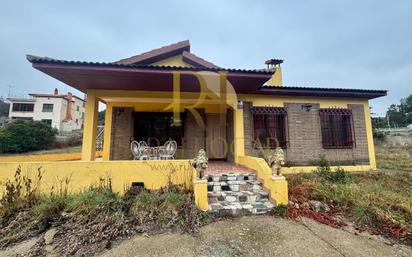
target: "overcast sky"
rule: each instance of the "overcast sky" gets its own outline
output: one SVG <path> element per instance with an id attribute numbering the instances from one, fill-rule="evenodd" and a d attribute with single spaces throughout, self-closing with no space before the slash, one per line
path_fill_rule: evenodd
<path id="1" fill-rule="evenodd" d="M 412 1 L 368 1 L 329 1 L 221 1 L 65 1 L 15 1 L 2 1 L 0 12 L 0 96 L 6 97 L 11 89 L 13 96 L 34 92 L 43 93 L 52 92 L 55 87 L 64 92 L 74 90 L 60 82 L 34 69 L 25 58 L 25 53 L 71 60 L 100 61 L 113 61 L 189 38 L 192 52 L 223 67 L 252 69 L 264 67 L 264 61 L 270 58 L 280 58 L 285 60 L 283 67 L 284 85 L 376 89 L 389 89 L 388 96 L 371 102 L 375 112 L 383 114 L 389 105 L 412 93 Z"/>

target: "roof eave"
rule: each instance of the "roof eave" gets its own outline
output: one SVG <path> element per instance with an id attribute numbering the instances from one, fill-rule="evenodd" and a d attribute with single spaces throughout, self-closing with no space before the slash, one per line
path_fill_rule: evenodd
<path id="1" fill-rule="evenodd" d="M 307 96 L 330 97 L 342 97 L 349 98 L 368 99 L 372 99 L 385 96 L 387 95 L 387 90 L 375 90 L 353 89 L 349 89 L 327 88 L 312 88 L 304 87 L 306 88 L 290 87 L 262 87 L 253 93 L 260 94 L 270 95 L 293 96 Z"/>

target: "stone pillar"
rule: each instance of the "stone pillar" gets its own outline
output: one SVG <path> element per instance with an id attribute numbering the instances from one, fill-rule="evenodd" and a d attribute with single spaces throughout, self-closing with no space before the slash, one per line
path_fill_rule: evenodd
<path id="1" fill-rule="evenodd" d="M 130 148 L 131 141 L 133 140 L 133 121 L 134 123 L 133 116 L 134 108 L 130 107 L 112 107 L 112 124 L 110 148 L 110 160 L 129 160 L 134 159 Z"/>
<path id="2" fill-rule="evenodd" d="M 255 156 L 257 157 L 259 155 L 254 154 L 253 143 L 253 116 L 251 110 L 253 103 L 244 101 L 243 104 L 243 108 L 244 128 L 244 136 L 245 154 L 251 156 Z"/>
<path id="3" fill-rule="evenodd" d="M 87 96 L 85 110 L 85 116 L 83 133 L 82 152 L 82 161 L 95 161 L 96 145 L 97 128 L 98 112 L 98 101 L 96 96 L 96 92 L 92 90 L 87 91 Z"/>

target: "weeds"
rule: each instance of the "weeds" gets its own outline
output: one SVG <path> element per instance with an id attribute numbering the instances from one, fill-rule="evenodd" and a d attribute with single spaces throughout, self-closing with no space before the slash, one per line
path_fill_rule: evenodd
<path id="1" fill-rule="evenodd" d="M 63 255 L 80 254 L 88 254 L 102 249 L 110 245 L 111 240 L 121 237 L 149 231 L 153 233 L 166 229 L 172 229 L 190 233 L 196 232 L 198 228 L 212 220 L 209 216 L 195 207 L 193 194 L 184 187 L 171 186 L 154 191 L 150 191 L 142 188 L 129 188 L 124 195 L 119 195 L 112 190 L 112 178 L 101 178 L 97 184 L 75 194 L 68 194 L 70 178 L 60 179 L 50 194 L 43 194 L 38 190 L 42 177 L 42 171 L 39 169 L 35 180 L 22 175 L 20 166 L 16 171 L 14 179 L 5 183 L 6 190 L 0 200 L 0 248 L 43 233 L 55 225 L 59 231 L 56 235 L 56 246 Z"/>
<path id="2" fill-rule="evenodd" d="M 375 173 L 350 174 L 338 168 L 335 172 L 329 171 L 327 166 L 322 166 L 318 171 L 311 174 L 303 174 L 291 175 L 288 179 L 290 197 L 291 201 L 302 204 L 311 200 L 317 200 L 330 205 L 332 212 L 343 213 L 347 217 L 353 220 L 359 228 L 373 230 L 373 233 L 378 233 L 412 242 L 412 177 L 405 173 L 401 176 L 398 174 L 391 175 Z M 289 214 L 297 216 L 304 211 L 288 210 Z"/>
<path id="3" fill-rule="evenodd" d="M 13 180 L 7 180 L 5 183 L 5 190 L 2 197 L 0 199 L 0 223 L 6 222 L 12 216 L 18 211 L 23 209 L 28 208 L 38 203 L 39 197 L 38 187 L 42 178 L 42 171 L 39 167 L 35 180 L 34 180 L 22 174 L 21 166 L 18 166 L 15 173 Z"/>
<path id="4" fill-rule="evenodd" d="M 318 175 L 318 176 L 322 177 L 327 180 L 328 180 L 333 183 L 341 183 L 345 184 L 350 182 L 350 177 L 347 172 L 345 172 L 343 168 L 339 167 L 337 167 L 333 172 L 331 169 L 329 161 L 326 159 L 324 155 L 322 155 L 319 160 L 319 164 L 316 171 L 315 171 Z"/>
<path id="5" fill-rule="evenodd" d="M 278 205 L 274 207 L 273 211 L 275 216 L 284 217 L 286 216 L 286 213 L 288 209 L 288 206 L 286 205 Z"/>

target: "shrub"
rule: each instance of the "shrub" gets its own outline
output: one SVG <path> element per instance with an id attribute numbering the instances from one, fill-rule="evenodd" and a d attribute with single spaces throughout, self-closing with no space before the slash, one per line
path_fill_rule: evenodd
<path id="1" fill-rule="evenodd" d="M 0 129 L 0 152 L 7 153 L 7 152 L 14 153 L 26 152 L 29 151 L 46 149 L 48 147 L 55 141 L 55 135 L 57 134 L 57 130 L 52 128 L 47 124 L 43 122 L 39 121 L 17 121 L 7 125 L 5 128 Z"/>
<path id="2" fill-rule="evenodd" d="M 386 133 L 382 131 L 375 129 L 373 131 L 373 138 L 378 141 L 384 141 L 386 137 Z"/>
<path id="3" fill-rule="evenodd" d="M 286 213 L 288 209 L 288 206 L 286 205 L 281 204 L 276 206 L 275 206 L 273 210 L 274 215 L 277 216 L 281 217 L 285 217 Z"/>
<path id="4" fill-rule="evenodd" d="M 317 167 L 316 174 L 324 179 L 325 179 L 333 183 L 346 183 L 350 182 L 350 175 L 346 172 L 345 172 L 343 168 L 339 167 L 337 167 L 335 171 L 332 171 L 330 165 L 329 161 L 322 155 L 320 158 L 319 162 L 319 166 Z"/>
<path id="5" fill-rule="evenodd" d="M 330 162 L 326 159 L 324 155 L 321 155 L 319 160 L 318 165 L 317 171 L 320 172 L 329 172 L 331 171 L 330 166 Z"/>

